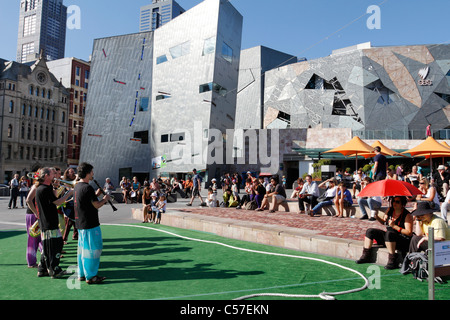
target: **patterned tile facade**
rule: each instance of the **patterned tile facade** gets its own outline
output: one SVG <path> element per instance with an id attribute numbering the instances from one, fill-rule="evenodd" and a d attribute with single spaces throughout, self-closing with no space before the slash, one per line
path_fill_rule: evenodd
<path id="1" fill-rule="evenodd" d="M 353 48 L 337 50 L 330 56 L 310 61 L 301 62 L 266 72 L 264 124 L 265 128 L 285 127 L 296 128 L 304 128 L 320 126 L 324 128 L 350 128 L 354 130 L 391 130 L 402 131 L 422 129 L 431 123 L 434 129 L 443 129 L 449 127 L 450 91 L 450 45 L 427 45 L 372 48 L 368 43 Z"/>

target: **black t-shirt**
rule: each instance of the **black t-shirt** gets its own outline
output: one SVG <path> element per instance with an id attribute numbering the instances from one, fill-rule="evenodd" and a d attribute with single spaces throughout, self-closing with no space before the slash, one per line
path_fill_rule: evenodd
<path id="1" fill-rule="evenodd" d="M 374 158 L 374 162 L 378 162 L 378 165 L 375 174 L 376 175 L 386 176 L 386 172 L 387 168 L 386 167 L 386 163 L 387 161 L 385 156 L 381 154 L 377 154 Z"/>
<path id="2" fill-rule="evenodd" d="M 75 223 L 77 228 L 82 230 L 85 229 L 91 229 L 96 227 L 100 225 L 99 221 L 98 210 L 93 206 L 93 201 L 98 201 L 94 188 L 87 183 L 83 182 L 80 182 L 75 185 L 74 192 Z"/>
<path id="3" fill-rule="evenodd" d="M 36 191 L 35 201 L 38 212 L 39 223 L 41 231 L 55 230 L 59 228 L 59 224 L 58 211 L 56 206 L 53 202 L 57 200 L 57 198 L 54 193 L 52 185 L 46 185 L 40 184 Z"/>
<path id="4" fill-rule="evenodd" d="M 286 195 L 285 190 L 281 184 L 277 184 L 274 190 L 274 192 L 275 192 L 279 195 L 284 197 L 285 199 L 286 197 Z"/>

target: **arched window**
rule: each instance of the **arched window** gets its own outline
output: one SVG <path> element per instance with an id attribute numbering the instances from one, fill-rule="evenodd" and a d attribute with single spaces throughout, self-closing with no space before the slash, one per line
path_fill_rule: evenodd
<path id="1" fill-rule="evenodd" d="M 12 113 L 14 112 L 14 101 L 11 100 L 9 104 L 9 112 Z"/>
<path id="2" fill-rule="evenodd" d="M 64 132 L 62 132 L 60 138 L 60 144 L 64 144 Z"/>
<path id="3" fill-rule="evenodd" d="M 32 95 L 33 95 L 34 91 L 34 89 L 33 85 L 30 85 L 30 86 L 29 90 L 30 88 L 29 94 Z"/>
<path id="4" fill-rule="evenodd" d="M 8 128 L 7 134 L 8 138 L 12 138 L 13 132 L 13 128 L 11 124 L 10 125 L 9 123 Z"/>

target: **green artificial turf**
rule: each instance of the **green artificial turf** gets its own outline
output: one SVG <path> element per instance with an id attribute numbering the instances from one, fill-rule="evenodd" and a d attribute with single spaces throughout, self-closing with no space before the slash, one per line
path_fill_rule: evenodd
<path id="1" fill-rule="evenodd" d="M 353 272 L 321 262 L 242 251 L 216 244 L 199 242 L 156 231 L 161 230 L 196 239 L 219 242 L 236 247 L 279 254 L 319 258 L 359 271 L 369 279 L 370 288 L 359 292 L 337 296 L 337 300 L 426 300 L 428 296 L 428 283 L 413 279 L 411 275 L 401 275 L 398 270 L 387 271 L 383 267 L 371 265 L 357 265 L 352 261 L 303 253 L 291 250 L 221 238 L 211 234 L 148 224 L 132 226 L 102 226 L 104 246 L 99 274 L 108 278 L 102 285 L 91 285 L 77 281 L 75 275 L 66 276 L 61 279 L 37 278 L 37 269 L 28 269 L 26 263 L 26 233 L 21 231 L 0 232 L 0 300 L 7 300 L 166 300 L 229 300 L 255 293 L 272 293 L 314 295 L 324 292 L 337 292 L 360 288 L 365 281 Z M 63 269 L 76 268 L 77 242 L 72 240 L 63 248 L 66 252 L 61 262 Z M 436 299 L 444 300 L 450 297 L 450 284 L 436 285 Z M 265 296 L 251 299 L 274 299 L 291 300 L 295 298 Z"/>

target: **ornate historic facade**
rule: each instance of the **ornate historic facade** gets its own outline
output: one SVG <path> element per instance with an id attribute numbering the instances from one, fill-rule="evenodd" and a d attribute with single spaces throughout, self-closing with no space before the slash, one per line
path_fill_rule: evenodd
<path id="1" fill-rule="evenodd" d="M 13 174 L 17 173 L 24 175 L 37 167 L 48 166 L 58 166 L 65 170 L 67 157 L 66 151 L 67 143 L 67 134 L 69 93 L 63 85 L 49 72 L 45 59 L 41 58 L 33 63 L 22 64 L 15 62 L 0 59 L 0 96 L 1 124 L 0 137 L 1 145 L 0 168 L 0 181 L 4 182 L 9 181 Z"/>

